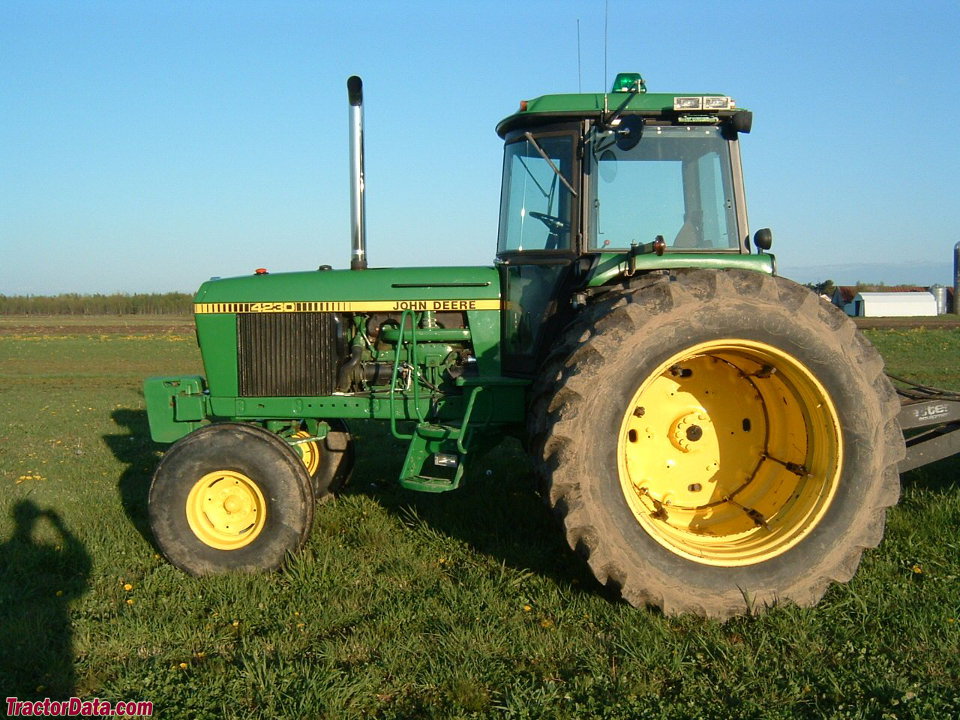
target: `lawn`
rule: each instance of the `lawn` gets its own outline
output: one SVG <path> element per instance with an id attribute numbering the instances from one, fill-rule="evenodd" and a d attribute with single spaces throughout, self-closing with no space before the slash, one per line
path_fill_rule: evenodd
<path id="1" fill-rule="evenodd" d="M 165 320 L 2 318 L 0 322 L 0 484 L 0 692 L 23 699 L 51 696 L 153 701 L 158 717 L 235 718 L 309 717 L 708 718 L 949 718 L 960 714 L 960 461 L 953 458 L 904 475 L 902 502 L 890 512 L 884 544 L 867 554 L 851 583 L 832 587 L 817 608 L 777 607 L 760 616 L 718 622 L 635 609 L 607 595 L 568 548 L 532 488 L 530 468 L 514 442 L 471 464 L 463 490 L 433 497 L 399 490 L 393 484 L 405 451 L 374 423 L 356 425 L 359 459 L 350 487 L 339 499 L 320 505 L 307 549 L 280 574 L 192 579 L 167 564 L 154 549 L 145 520 L 145 493 L 162 448 L 149 440 L 140 385 L 149 374 L 201 372 L 191 326 L 181 318 Z M 895 373 L 960 390 L 960 330 L 867 330 Z"/>

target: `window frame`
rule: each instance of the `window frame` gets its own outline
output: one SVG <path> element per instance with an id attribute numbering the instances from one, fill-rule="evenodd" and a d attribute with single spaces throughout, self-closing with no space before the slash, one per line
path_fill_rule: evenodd
<path id="1" fill-rule="evenodd" d="M 503 164 L 501 168 L 501 194 L 498 208 L 499 216 L 496 257 L 500 260 L 509 263 L 528 262 L 542 260 L 558 260 L 576 257 L 583 253 L 582 240 L 583 181 L 582 142 L 585 122 L 567 122 L 528 128 L 519 128 L 508 133 L 504 141 Z M 569 181 L 577 194 L 570 197 L 570 238 L 569 247 L 549 250 L 544 248 L 526 249 L 501 249 L 500 245 L 505 219 L 503 213 L 506 190 L 504 167 L 508 148 L 516 142 L 526 141 L 525 132 L 530 133 L 538 143 L 541 139 L 566 136 L 570 138 L 571 146 L 571 168 Z"/>

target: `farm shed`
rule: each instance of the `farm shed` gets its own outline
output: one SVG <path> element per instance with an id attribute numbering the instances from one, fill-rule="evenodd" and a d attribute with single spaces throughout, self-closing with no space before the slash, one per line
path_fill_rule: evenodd
<path id="1" fill-rule="evenodd" d="M 852 305 L 853 301 L 857 294 L 857 286 L 839 286 L 835 286 L 833 294 L 830 301 L 849 315 L 853 315 Z"/>
<path id="2" fill-rule="evenodd" d="M 937 316 L 937 307 L 936 300 L 930 292 L 858 292 L 852 303 L 844 308 L 849 315 L 868 317 L 894 317 Z"/>

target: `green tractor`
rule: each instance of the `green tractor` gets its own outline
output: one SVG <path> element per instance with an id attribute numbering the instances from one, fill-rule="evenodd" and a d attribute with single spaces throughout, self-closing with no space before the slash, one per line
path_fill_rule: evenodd
<path id="1" fill-rule="evenodd" d="M 496 127 L 505 144 L 497 258 L 493 267 L 368 268 L 364 225 L 362 83 L 350 77 L 352 267 L 210 280 L 198 289 L 193 310 L 206 376 L 150 378 L 144 386 L 152 439 L 173 444 L 157 467 L 149 494 L 149 518 L 156 542 L 171 563 L 193 575 L 276 568 L 309 537 L 316 502 L 340 490 L 350 473 L 354 453 L 349 420 L 380 419 L 408 449 L 398 480 L 405 489 L 439 493 L 458 488 L 472 454 L 508 435 L 521 436 L 532 457 L 540 491 L 562 523 L 569 545 L 584 557 L 600 583 L 615 587 L 629 603 L 722 618 L 784 601 L 813 606 L 831 582 L 850 579 L 864 550 L 881 541 L 886 509 L 897 501 L 904 444 L 898 420 L 901 406 L 877 352 L 841 311 L 776 273 L 769 229 L 749 236 L 738 139 L 751 128 L 752 115 L 725 95 L 648 93 L 639 74 L 619 74 L 610 93 L 549 95 L 526 101 Z"/>

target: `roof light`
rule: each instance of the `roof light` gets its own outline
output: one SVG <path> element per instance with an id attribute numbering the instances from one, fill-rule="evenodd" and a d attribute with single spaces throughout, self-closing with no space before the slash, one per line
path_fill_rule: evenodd
<path id="1" fill-rule="evenodd" d="M 736 106 L 731 97 L 722 96 L 703 96 L 703 110 L 726 110 L 731 109 Z"/>
<path id="2" fill-rule="evenodd" d="M 611 92 L 629 92 L 646 93 L 646 86 L 642 76 L 638 73 L 618 73 L 614 81 Z"/>
<path id="3" fill-rule="evenodd" d="M 674 97 L 674 104 L 673 109 L 677 111 L 698 110 L 702 109 L 702 104 L 703 98 L 700 96 L 682 96 L 678 97 Z"/>
<path id="4" fill-rule="evenodd" d="M 717 111 L 733 109 L 736 107 L 734 100 L 726 96 L 675 96 L 673 110 L 680 111 L 700 110 L 713 111 Z"/>

